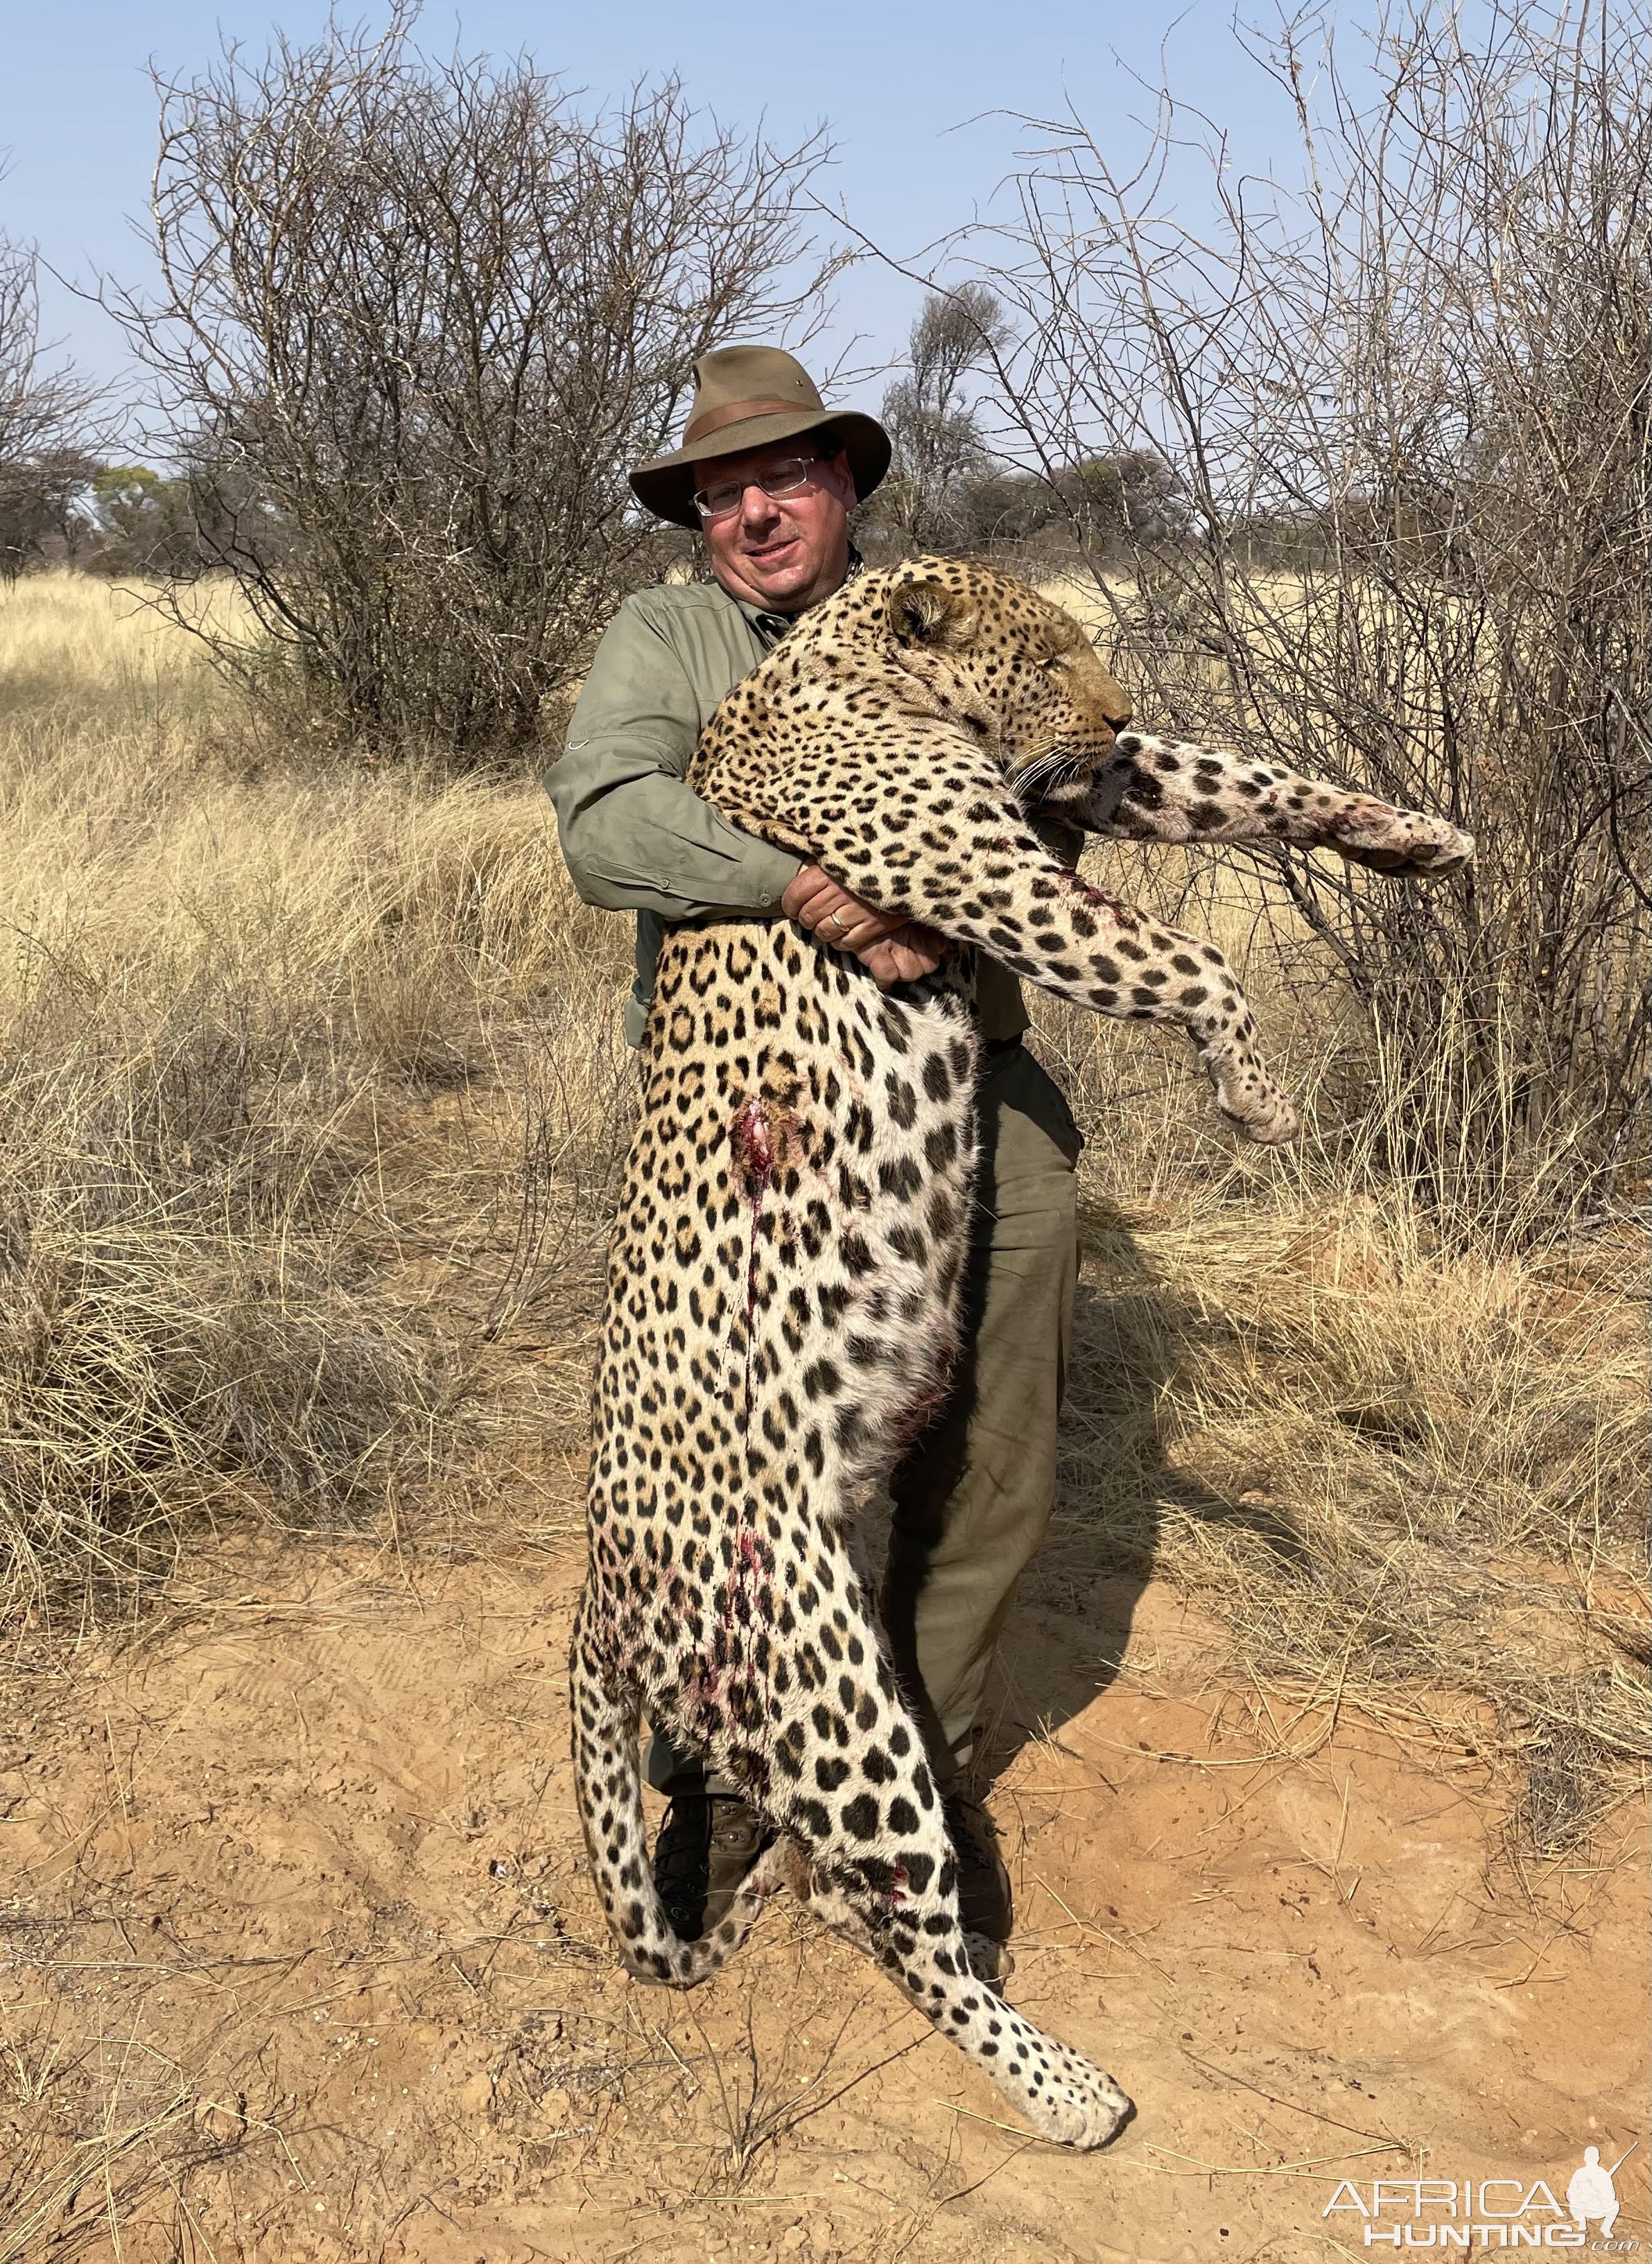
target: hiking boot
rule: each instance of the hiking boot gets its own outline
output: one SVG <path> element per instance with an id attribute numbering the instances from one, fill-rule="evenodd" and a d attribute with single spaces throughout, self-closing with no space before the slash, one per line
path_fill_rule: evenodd
<path id="1" fill-rule="evenodd" d="M 726 1915 L 740 1887 L 774 1836 L 754 1810 L 739 1796 L 692 1792 L 673 1796 L 656 1842 L 653 1859 L 654 1883 L 673 1927 L 681 1941 L 692 1941 L 714 1931 Z"/>
<path id="2" fill-rule="evenodd" d="M 997 1969 L 1000 1977 L 1011 1970 L 1005 1945 L 1012 1930 L 1013 1911 L 1011 1878 L 998 1850 L 996 1829 L 984 1807 L 960 1792 L 943 1795 L 943 1813 L 956 1859 L 960 1912 L 965 1931 L 995 1946 L 1001 1954 Z"/>

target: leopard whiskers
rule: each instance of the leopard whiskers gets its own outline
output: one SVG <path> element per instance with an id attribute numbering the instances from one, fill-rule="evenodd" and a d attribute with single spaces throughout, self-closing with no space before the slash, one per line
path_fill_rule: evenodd
<path id="1" fill-rule="evenodd" d="M 1025 806 L 1044 800 L 1053 787 L 1080 777 L 1089 758 L 1065 742 L 1057 741 L 1033 757 L 1016 772 L 1011 782 L 1018 800 Z"/>

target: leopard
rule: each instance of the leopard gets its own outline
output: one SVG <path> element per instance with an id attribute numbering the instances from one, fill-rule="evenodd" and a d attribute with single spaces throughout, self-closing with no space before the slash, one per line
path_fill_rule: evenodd
<path id="1" fill-rule="evenodd" d="M 1096 1013 L 1176 1027 L 1193 1042 L 1224 1115 L 1264 1145 L 1292 1136 L 1295 1112 L 1263 1059 L 1241 985 L 1218 948 L 1138 909 L 1076 869 L 1067 837 L 1326 845 L 1382 870 L 1449 873 L 1474 847 L 1453 825 L 1261 762 L 1129 731 L 1130 703 L 1070 614 L 990 564 L 929 557 L 864 573 L 805 614 L 709 719 L 688 772 L 696 791 L 736 825 L 817 864 L 853 893 L 946 939 L 934 974 L 883 990 L 859 960 L 786 919 L 713 918 L 671 931 L 662 950 L 642 1049 L 639 1118 L 618 1208 L 593 1402 L 586 1570 L 569 1655 L 575 1780 L 590 1869 L 623 1964 L 638 1981 L 691 1988 L 720 1970 L 786 1883 L 867 1955 L 1044 2138 L 1083 2151 L 1111 2141 L 1134 2110 L 1113 2077 L 1013 2009 L 988 1944 L 966 1934 L 940 1793 L 871 1602 L 857 1523 L 870 1495 L 943 1395 L 957 1339 L 977 1148 L 975 970 L 982 955 Z M 649 1872 L 636 1743 L 642 1716 L 737 1783 L 774 1837 L 719 1924 L 692 1941 L 675 1933 Z"/>

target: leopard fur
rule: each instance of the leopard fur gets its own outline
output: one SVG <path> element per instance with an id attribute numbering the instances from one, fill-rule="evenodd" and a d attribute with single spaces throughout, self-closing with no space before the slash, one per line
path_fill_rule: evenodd
<path id="1" fill-rule="evenodd" d="M 1087 2148 L 1106 2143 L 1133 2110 L 1113 2079 L 1018 2014 L 971 1963 L 940 1800 L 851 1549 L 851 1513 L 942 1388 L 953 1346 L 975 1169 L 974 953 L 990 952 L 1018 973 L 1104 1014 L 1177 1023 L 1194 1039 L 1226 1113 L 1264 1141 L 1289 1135 L 1291 1110 L 1256 1053 L 1250 1014 L 1221 953 L 1121 903 L 1045 847 L 1028 821 L 1032 804 L 1098 831 L 1163 838 L 1331 839 L 1346 849 L 1450 859 L 1445 831 L 1354 797 L 1199 751 L 1121 737 L 1128 704 L 1069 618 L 1003 574 L 958 561 L 928 561 L 863 576 L 803 619 L 711 719 L 690 774 L 698 792 L 753 834 L 808 855 L 858 895 L 939 930 L 953 944 L 936 976 L 884 996 L 859 961 L 786 921 L 715 923 L 676 930 L 663 949 L 645 1041 L 642 1107 L 620 1208 L 594 1404 L 587 1578 L 576 1622 L 571 1672 L 577 1790 L 592 1871 L 623 1960 L 638 1978 L 688 1987 L 721 1966 L 783 1876 L 788 1841 L 809 1863 L 815 1905 L 864 1948 L 1046 2137 Z M 736 1781 L 781 1838 L 710 1938 L 678 1939 L 653 1887 L 635 1752 L 641 1715 Z"/>

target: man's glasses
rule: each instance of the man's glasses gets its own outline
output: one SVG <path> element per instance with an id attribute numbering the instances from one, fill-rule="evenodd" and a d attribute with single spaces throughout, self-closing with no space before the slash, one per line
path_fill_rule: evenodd
<path id="1" fill-rule="evenodd" d="M 806 488 L 818 461 L 817 457 L 780 459 L 764 470 L 742 478 L 721 481 L 692 496 L 693 504 L 701 519 L 709 522 L 739 511 L 748 488 L 756 485 L 772 499 L 794 494 Z"/>

